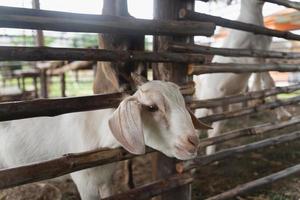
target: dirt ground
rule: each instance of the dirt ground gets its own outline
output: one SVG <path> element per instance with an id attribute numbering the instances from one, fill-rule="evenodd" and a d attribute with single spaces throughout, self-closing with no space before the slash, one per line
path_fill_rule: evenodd
<path id="1" fill-rule="evenodd" d="M 282 144 L 275 147 L 271 147 L 245 154 L 236 156 L 236 157 L 220 161 L 210 165 L 199 168 L 196 173 L 196 180 L 193 185 L 193 200 L 203 199 L 220 193 L 233 188 L 238 185 L 263 177 L 300 163 L 300 141 L 293 142 Z M 300 176 L 293 176 L 274 183 L 265 187 L 260 188 L 247 194 L 237 197 L 234 199 L 261 200 L 296 200 L 300 199 Z M 229 130 L 240 128 L 275 120 L 273 112 L 270 111 L 266 113 L 249 117 L 243 117 L 236 120 L 232 120 L 226 124 L 226 129 Z M 233 141 L 222 144 L 219 148 L 221 149 L 231 147 L 264 139 L 264 138 L 293 132 L 300 129 L 300 125 L 272 132 L 261 136 L 254 136 L 250 138 L 246 138 Z M 293 114 L 295 116 L 300 113 L 300 109 L 295 107 L 290 107 L 289 109 Z"/>
<path id="2" fill-rule="evenodd" d="M 200 200 L 217 194 L 232 188 L 238 185 L 270 174 L 294 165 L 300 163 L 300 140 L 293 142 L 284 144 L 274 147 L 267 148 L 254 152 L 237 156 L 233 158 L 221 161 L 198 169 L 195 175 L 195 180 L 193 186 L 193 200 Z M 70 179 L 63 181 L 54 180 L 36 183 L 0 191 L 0 200 L 79 200 L 80 198 L 75 186 Z M 293 176 L 265 187 L 260 188 L 247 194 L 234 198 L 241 200 L 296 200 L 300 199 L 300 176 Z M 228 122 L 224 131 L 232 130 L 275 120 L 273 112 L 270 111 L 263 114 L 235 119 Z M 151 181 L 151 172 L 150 155 L 145 159 L 139 158 L 133 159 L 134 181 L 136 185 L 141 185 Z M 272 132 L 262 136 L 257 136 L 237 140 L 225 143 L 217 147 L 220 149 L 226 148 L 263 139 L 263 138 L 291 132 L 297 130 L 299 130 L 300 126 L 294 126 L 294 127 Z M 122 170 L 125 167 L 120 163 L 119 169 L 114 176 L 114 182 L 116 186 L 115 192 L 120 192 L 128 189 L 123 184 L 125 180 Z M 295 117 L 300 114 L 300 108 L 294 107 L 288 107 Z"/>

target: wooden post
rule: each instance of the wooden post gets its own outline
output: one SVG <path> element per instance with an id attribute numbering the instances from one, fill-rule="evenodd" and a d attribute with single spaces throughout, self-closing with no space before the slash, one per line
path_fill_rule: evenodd
<path id="1" fill-rule="evenodd" d="M 20 77 L 17 77 L 17 84 L 19 89 L 22 89 L 20 81 Z M 3 84 L 5 88 L 5 78 L 3 78 L 4 82 L 4 84 Z"/>
<path id="2" fill-rule="evenodd" d="M 37 77 L 35 77 L 37 76 L 33 77 L 33 81 L 34 87 L 35 98 L 38 98 L 38 90 L 37 81 Z"/>
<path id="3" fill-rule="evenodd" d="M 139 66 L 137 62 L 127 61 L 129 62 L 98 62 L 95 78 L 94 85 L 94 93 L 113 92 L 129 89 L 135 86 L 129 74 L 138 70 Z M 99 34 L 99 48 L 103 49 L 114 50 L 124 50 L 128 51 L 133 50 L 144 50 L 144 36 L 133 35 L 107 34 Z M 127 0 L 103 0 L 103 15 L 111 15 L 121 17 L 131 17 L 128 12 L 127 5 Z M 140 71 L 145 72 L 145 70 L 139 70 Z"/>
<path id="4" fill-rule="evenodd" d="M 66 97 L 66 91 L 65 93 L 66 89 L 66 86 L 65 73 L 62 73 L 60 76 L 61 91 L 61 95 L 62 97 Z"/>
<path id="5" fill-rule="evenodd" d="M 25 92 L 26 91 L 26 87 L 25 84 L 26 86 L 25 79 L 26 77 L 22 75 L 21 74 L 22 88 L 22 92 Z"/>
<path id="6" fill-rule="evenodd" d="M 40 46 L 38 47 L 44 46 L 44 38 L 43 31 L 41 30 L 37 30 L 36 41 L 37 46 Z M 38 10 L 40 9 L 40 5 L 39 0 L 32 0 L 32 6 L 34 9 L 38 9 Z"/>
<path id="7" fill-rule="evenodd" d="M 78 84 L 79 82 L 79 70 L 75 70 L 75 79 Z"/>
<path id="8" fill-rule="evenodd" d="M 174 20 L 178 19 L 178 14 L 180 9 L 183 8 L 194 10 L 194 0 L 156 0 L 154 4 L 154 19 L 170 19 Z M 188 81 L 187 74 L 187 64 L 180 64 L 160 63 L 153 67 L 153 73 L 154 79 L 157 79 L 174 82 L 178 84 L 183 84 Z M 167 157 L 160 153 L 157 153 L 153 159 L 153 174 L 155 178 L 165 178 L 169 177 L 176 172 L 175 165 L 175 160 Z M 164 194 L 160 196 L 162 200 L 169 200 L 173 199 L 180 200 L 187 200 L 191 199 L 191 184 L 182 186 Z M 192 41 L 192 38 L 186 37 L 177 37 L 157 36 L 154 40 L 154 49 L 157 51 L 165 51 L 168 47 L 168 43 L 176 41 L 181 42 L 187 42 Z"/>
<path id="9" fill-rule="evenodd" d="M 94 93 L 116 92 L 121 91 L 125 89 L 134 89 L 135 87 L 131 78 L 130 73 L 139 70 L 144 76 L 146 73 L 145 67 L 140 68 L 139 64 L 136 62 L 128 61 L 123 63 L 117 62 L 97 62 L 97 68 L 94 83 Z M 144 35 L 129 35 L 107 34 L 99 34 L 99 48 L 113 50 L 144 50 Z M 102 14 L 106 15 L 127 17 L 131 17 L 128 12 L 127 0 L 103 0 L 103 10 Z M 133 188 L 134 186 L 132 170 L 132 161 L 126 161 L 124 169 L 125 177 L 125 183 L 130 187 L 128 188 Z"/>
<path id="10" fill-rule="evenodd" d="M 40 94 L 42 98 L 48 98 L 47 78 L 47 73 L 45 69 L 42 69 L 40 72 Z M 41 30 L 37 30 L 36 39 L 36 46 L 41 47 L 45 46 L 44 45 L 44 38 L 43 31 Z M 39 0 L 32 0 L 32 5 L 33 9 L 40 9 L 40 4 Z"/>
<path id="11" fill-rule="evenodd" d="M 40 86 L 41 94 L 40 94 L 42 98 L 48 98 L 47 80 L 47 70 L 45 69 L 41 69 L 40 72 Z"/>

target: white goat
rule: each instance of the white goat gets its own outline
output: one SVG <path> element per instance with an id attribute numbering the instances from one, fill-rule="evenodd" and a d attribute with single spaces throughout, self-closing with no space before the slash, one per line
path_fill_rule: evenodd
<path id="1" fill-rule="evenodd" d="M 195 95 L 197 99 L 206 99 L 222 97 L 237 94 L 244 92 L 248 84 L 248 81 L 251 73 L 242 74 L 226 73 L 217 73 L 215 74 L 207 74 L 196 76 L 194 76 L 195 86 L 196 90 Z M 267 36 L 257 35 L 247 32 L 235 30 L 231 30 L 228 38 L 224 42 L 223 47 L 230 48 L 259 49 L 266 50 L 270 48 L 271 38 Z M 262 9 L 264 2 L 259 0 L 242 0 L 241 5 L 240 14 L 238 18 L 238 21 L 264 26 L 263 20 Z M 212 62 L 229 63 L 256 63 L 261 59 L 253 58 L 245 58 L 229 57 L 215 56 Z M 209 138 L 219 135 L 225 121 L 220 121 L 212 124 L 213 129 L 208 131 Z M 264 81 L 265 87 L 269 88 L 274 86 L 274 82 L 268 72 L 262 73 L 257 77 Z M 275 111 L 279 119 L 287 117 L 290 117 L 290 114 L 282 108 L 280 108 Z M 206 109 L 196 110 L 196 116 L 199 117 L 205 116 L 214 112 Z M 209 146 L 207 149 L 207 154 L 211 154 L 215 152 L 215 146 Z M 262 87 L 257 85 L 256 85 L 256 90 Z"/>
<path id="2" fill-rule="evenodd" d="M 66 114 L 54 117 L 43 117 L 10 121 L 0 123 L 0 168 L 6 168 L 58 157 L 66 153 L 87 151 L 99 148 L 115 148 L 121 146 L 130 152 L 136 154 L 144 154 L 146 145 L 158 150 L 170 157 L 175 157 L 182 160 L 190 159 L 195 157 L 197 153 L 197 147 L 199 140 L 196 134 L 195 128 L 204 127 L 185 107 L 185 103 L 178 86 L 170 82 L 152 81 L 141 85 L 135 94 L 127 97 L 122 101 L 117 109 L 108 109 L 85 112 Z M 93 200 L 102 197 L 108 197 L 111 193 L 111 177 L 114 170 L 115 164 L 110 164 L 76 172 L 71 174 L 71 176 L 75 183 L 83 200 Z"/>

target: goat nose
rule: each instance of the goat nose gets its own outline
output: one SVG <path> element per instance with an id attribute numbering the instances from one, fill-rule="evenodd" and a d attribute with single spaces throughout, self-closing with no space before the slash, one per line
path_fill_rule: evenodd
<path id="1" fill-rule="evenodd" d="M 188 142 L 192 144 L 193 146 L 197 147 L 199 144 L 199 139 L 197 135 L 189 135 L 188 138 Z"/>

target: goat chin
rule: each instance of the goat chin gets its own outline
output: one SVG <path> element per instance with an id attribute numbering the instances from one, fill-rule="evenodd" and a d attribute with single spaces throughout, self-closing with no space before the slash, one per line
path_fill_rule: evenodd
<path id="1" fill-rule="evenodd" d="M 182 160 L 189 160 L 194 159 L 197 155 L 197 153 L 193 153 L 185 152 L 179 151 L 181 152 L 177 152 L 175 156 L 177 159 Z"/>

